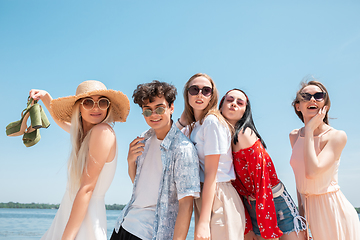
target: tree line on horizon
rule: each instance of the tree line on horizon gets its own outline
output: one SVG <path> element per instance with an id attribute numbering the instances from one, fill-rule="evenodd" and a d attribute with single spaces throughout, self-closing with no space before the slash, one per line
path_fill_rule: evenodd
<path id="1" fill-rule="evenodd" d="M 0 203 L 0 208 L 14 208 L 33 209 L 58 209 L 60 205 L 61 204 L 54 204 L 34 203 L 21 203 L 15 202 L 17 203 L 11 202 L 7 202 L 9 203 Z M 122 204 L 113 204 L 111 205 L 104 205 L 106 206 L 106 210 L 121 210 L 126 206 Z M 355 208 L 358 214 L 360 214 L 360 206 L 359 208 Z"/>
<path id="2" fill-rule="evenodd" d="M 0 208 L 12 208 L 31 209 L 58 209 L 60 205 L 61 204 L 54 204 L 36 203 L 25 203 L 13 202 L 10 202 L 6 203 L 0 203 Z M 114 204 L 110 205 L 104 205 L 106 206 L 106 210 L 122 210 L 125 206 L 126 205 L 118 204 Z"/>

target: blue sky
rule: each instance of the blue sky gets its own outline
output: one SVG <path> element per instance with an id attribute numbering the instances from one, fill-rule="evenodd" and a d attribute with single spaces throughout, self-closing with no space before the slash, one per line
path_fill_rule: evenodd
<path id="1" fill-rule="evenodd" d="M 258 129 L 268 146 L 268 151 L 274 162 L 279 176 L 291 194 L 296 199 L 294 175 L 289 163 L 291 152 L 288 135 L 291 130 L 303 126 L 293 111 L 291 103 L 302 79 L 308 75 L 312 75 L 324 83 L 328 89 L 332 104 L 330 111 L 331 125 L 346 132 L 349 140 L 343 152 L 339 172 L 339 183 L 344 194 L 354 206 L 360 207 L 360 192 L 354 189 L 354 183 L 360 183 L 360 136 L 358 104 L 355 100 L 360 86 L 360 3 L 356 1 L 303 1 L 295 3 L 288 1 L 94 1 L 72 1 L 6 0 L 0 2 L 0 79 L 2 87 L 3 104 L 0 122 L 4 132 L 0 137 L 0 202 L 23 202 L 60 203 L 65 190 L 67 162 L 70 151 L 69 134 L 60 129 L 50 118 L 52 125 L 47 129 L 41 129 L 42 140 L 30 149 L 24 146 L 20 137 L 7 137 L 5 133 L 6 124 L 20 119 L 21 110 L 25 108 L 29 90 L 34 88 L 47 90 L 54 98 L 74 95 L 77 85 L 83 81 L 93 79 L 101 81 L 109 88 L 123 91 L 129 98 L 132 105 L 127 123 L 117 123 L 115 127 L 119 151 L 116 175 L 105 199 L 107 204 L 125 204 L 130 198 L 132 185 L 127 173 L 126 157 L 129 143 L 148 127 L 141 114 L 140 108 L 132 102 L 131 96 L 137 85 L 155 79 L 172 83 L 178 88 L 178 98 L 175 103 L 174 120 L 179 117 L 183 109 L 182 93 L 185 82 L 196 72 L 205 72 L 213 78 L 221 95 L 231 88 L 241 88 L 247 93 L 252 104 L 254 119 Z"/>

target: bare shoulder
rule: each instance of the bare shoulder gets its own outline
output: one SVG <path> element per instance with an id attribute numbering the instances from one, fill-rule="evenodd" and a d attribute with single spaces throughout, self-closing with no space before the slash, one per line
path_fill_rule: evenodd
<path id="1" fill-rule="evenodd" d="M 246 128 L 245 132 L 241 131 L 238 134 L 238 142 L 236 145 L 238 146 L 238 150 L 248 148 L 254 145 L 254 144 L 257 140 L 258 139 L 256 135 L 250 128 Z"/>
<path id="2" fill-rule="evenodd" d="M 295 143 L 299 135 L 299 133 L 301 129 L 295 129 L 291 131 L 289 135 L 289 136 L 290 141 L 292 148 Z"/>
<path id="3" fill-rule="evenodd" d="M 345 145 L 347 141 L 347 136 L 344 130 L 338 130 L 334 129 L 329 132 L 329 140 L 337 144 Z"/>
<path id="4" fill-rule="evenodd" d="M 111 139 L 115 140 L 115 134 L 112 128 L 109 124 L 103 123 L 102 123 L 95 125 L 92 129 L 91 138 L 106 138 L 110 140 Z"/>

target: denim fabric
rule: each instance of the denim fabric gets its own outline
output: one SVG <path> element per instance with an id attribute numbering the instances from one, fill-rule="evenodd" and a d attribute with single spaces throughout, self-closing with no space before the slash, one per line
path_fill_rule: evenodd
<path id="1" fill-rule="evenodd" d="M 178 199 L 187 196 L 192 196 L 197 195 L 200 191 L 199 162 L 196 149 L 189 139 L 173 124 L 167 135 L 160 145 L 161 151 L 161 158 L 163 167 L 155 215 L 155 221 L 153 227 L 153 240 L 165 240 L 172 239 L 176 220 L 179 206 Z M 143 154 L 136 160 L 137 166 L 132 195 L 130 202 L 125 206 L 120 215 L 115 226 L 115 231 L 118 232 L 122 222 L 134 200 L 134 195 L 140 173 L 141 174 L 143 162 L 148 151 L 151 137 L 156 137 L 154 129 L 150 129 L 143 134 L 145 146 Z"/>
<path id="2" fill-rule="evenodd" d="M 292 199 L 288 193 L 284 186 L 284 193 L 278 197 L 274 198 L 274 202 L 276 211 L 277 220 L 277 224 L 280 229 L 284 234 L 296 231 L 294 223 L 294 219 L 296 216 L 296 220 L 299 226 L 304 226 L 299 218 L 299 214 L 297 210 L 298 209 L 293 209 L 293 213 L 286 202 L 285 197 L 286 195 L 291 202 L 293 203 L 290 205 L 296 207 L 296 205 L 294 204 Z M 253 230 L 255 234 L 260 236 L 260 231 L 258 227 L 256 215 L 256 201 L 250 201 L 250 206 L 247 199 L 245 198 L 243 202 L 245 207 L 249 213 L 252 222 Z M 304 227 L 300 227 L 299 231 L 306 230 L 306 226 Z M 294 217 L 293 215 L 294 213 L 297 215 Z"/>

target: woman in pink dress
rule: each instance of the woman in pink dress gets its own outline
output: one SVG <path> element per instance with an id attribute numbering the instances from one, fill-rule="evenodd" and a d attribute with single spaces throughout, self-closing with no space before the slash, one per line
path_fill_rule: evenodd
<path id="1" fill-rule="evenodd" d="M 330 108 L 330 100 L 329 95 L 324 85 L 317 81 L 309 81 L 311 82 L 303 83 L 294 100 L 293 105 L 295 112 L 305 125 L 303 128 L 293 130 L 290 134 L 290 141 L 293 149 L 290 163 L 293 169 L 295 175 L 298 197 L 300 214 L 306 217 L 312 236 L 314 240 L 351 240 L 360 239 L 360 225 L 358 216 L 354 208 L 341 192 L 338 183 L 338 170 L 341 153 L 347 141 L 347 137 L 345 131 L 337 130 L 329 126 L 328 117 L 328 112 Z"/>
<path id="2" fill-rule="evenodd" d="M 236 179 L 232 182 L 235 188 L 242 197 L 245 207 L 246 221 L 245 236 L 245 240 L 259 240 L 263 239 L 282 240 L 305 240 L 306 225 L 302 218 L 299 214 L 295 204 L 285 187 L 279 179 L 276 172 L 275 167 L 269 155 L 266 150 L 266 145 L 257 130 L 253 121 L 250 102 L 245 92 L 239 89 L 232 89 L 226 93 L 224 97 L 220 100 L 219 108 L 222 114 L 234 128 L 234 135 L 232 141 L 232 147 Z"/>

